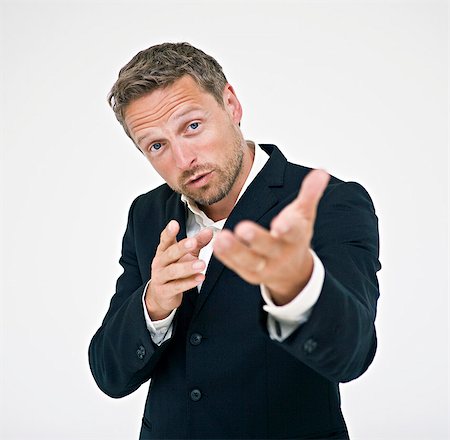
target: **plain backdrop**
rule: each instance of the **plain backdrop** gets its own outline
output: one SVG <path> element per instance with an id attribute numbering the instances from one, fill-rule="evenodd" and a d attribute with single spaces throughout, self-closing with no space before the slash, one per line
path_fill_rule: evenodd
<path id="1" fill-rule="evenodd" d="M 448 439 L 448 149 L 448 6 L 446 1 L 120 1 L 1 1 L 0 106 L 1 142 L 1 342 L 0 437 L 4 439 L 113 440 L 137 438 L 148 384 L 126 398 L 115 400 L 100 393 L 90 374 L 87 355 L 88 344 L 106 312 L 121 270 L 118 261 L 129 206 L 134 198 L 162 182 L 120 128 L 105 98 L 121 67 L 140 49 L 166 41 L 188 41 L 219 59 L 244 108 L 242 127 L 246 139 L 277 144 L 291 161 L 314 167 L 323 167 L 341 179 L 361 182 L 372 195 L 380 221 L 382 271 L 379 275 L 381 293 L 377 322 L 380 349 L 366 375 L 341 387 L 343 408 L 352 439 Z"/>

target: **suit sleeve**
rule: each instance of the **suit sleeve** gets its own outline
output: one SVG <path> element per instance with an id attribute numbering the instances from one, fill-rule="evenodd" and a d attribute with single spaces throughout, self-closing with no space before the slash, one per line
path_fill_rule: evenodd
<path id="1" fill-rule="evenodd" d="M 92 339 L 89 348 L 89 362 L 94 379 L 101 390 L 111 397 L 119 398 L 129 394 L 136 390 L 141 384 L 150 379 L 153 370 L 158 360 L 170 341 L 158 346 L 152 342 L 151 337 L 146 325 L 142 303 L 142 296 L 148 280 L 148 273 L 142 277 L 139 269 L 136 254 L 133 220 L 133 212 L 139 197 L 133 201 L 129 211 L 127 226 L 122 243 L 122 253 L 119 262 L 123 268 L 123 272 L 116 282 L 116 291 L 111 300 L 110 306 L 101 326 Z"/>
<path id="2" fill-rule="evenodd" d="M 360 376 L 370 365 L 374 357 L 377 344 L 375 327 L 376 307 L 379 291 L 376 273 L 381 267 L 378 259 L 379 251 L 378 220 L 370 197 L 362 186 L 354 182 L 346 183 L 341 182 L 330 186 L 319 205 L 312 243 L 312 247 L 324 265 L 325 273 L 324 283 L 318 300 L 307 322 L 301 326 L 280 345 L 298 359 L 333 382 L 347 382 Z"/>

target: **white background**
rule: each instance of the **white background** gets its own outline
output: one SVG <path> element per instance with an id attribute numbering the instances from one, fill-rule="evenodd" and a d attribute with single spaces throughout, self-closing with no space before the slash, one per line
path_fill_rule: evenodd
<path id="1" fill-rule="evenodd" d="M 104 100 L 121 67 L 140 49 L 165 41 L 188 41 L 219 59 L 244 108 L 242 128 L 246 138 L 278 145 L 290 160 L 313 167 L 324 167 L 339 178 L 361 182 L 372 195 L 380 221 L 382 271 L 379 275 L 381 290 L 378 319 L 379 349 L 374 362 L 364 377 L 342 387 L 343 410 L 353 439 L 448 439 L 448 131 L 448 7 L 446 1 L 246 1 L 149 1 L 1 2 L 1 201 L 1 439 L 137 439 L 147 386 L 128 397 L 116 401 L 100 393 L 88 371 L 87 346 L 106 311 L 121 269 L 118 262 L 129 204 L 137 196 L 162 182 L 125 135 Z"/>

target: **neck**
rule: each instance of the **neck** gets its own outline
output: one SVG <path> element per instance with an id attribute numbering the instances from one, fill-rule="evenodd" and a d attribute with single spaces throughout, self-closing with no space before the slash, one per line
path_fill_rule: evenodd
<path id="1" fill-rule="evenodd" d="M 248 177 L 253 164 L 255 151 L 254 150 L 255 146 L 247 141 L 247 145 L 244 151 L 244 153 L 241 171 L 232 188 L 228 195 L 218 202 L 207 206 L 198 206 L 209 218 L 215 222 L 226 218 L 230 215 L 235 205 L 239 195 Z"/>

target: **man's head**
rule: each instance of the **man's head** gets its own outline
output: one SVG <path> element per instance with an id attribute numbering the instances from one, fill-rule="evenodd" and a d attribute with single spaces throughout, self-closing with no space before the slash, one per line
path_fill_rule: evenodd
<path id="1" fill-rule="evenodd" d="M 136 55 L 120 72 L 119 77 L 110 94 L 109 99 L 118 119 L 131 139 L 172 189 L 194 200 L 213 216 L 219 216 L 231 210 L 251 167 L 252 158 L 239 127 L 242 114 L 241 106 L 231 85 L 227 82 L 220 66 L 213 58 L 186 43 L 172 44 L 168 43 L 152 47 Z"/>
<path id="2" fill-rule="evenodd" d="M 212 95 L 220 105 L 223 105 L 223 93 L 227 80 L 220 65 L 215 59 L 189 44 L 190 43 L 165 43 L 153 46 L 138 53 L 120 70 L 119 75 L 108 96 L 108 100 L 118 120 L 122 125 L 126 133 L 131 137 L 124 120 L 124 111 L 131 102 L 157 89 L 171 85 L 177 80 L 186 75 L 191 76 L 202 89 Z"/>

